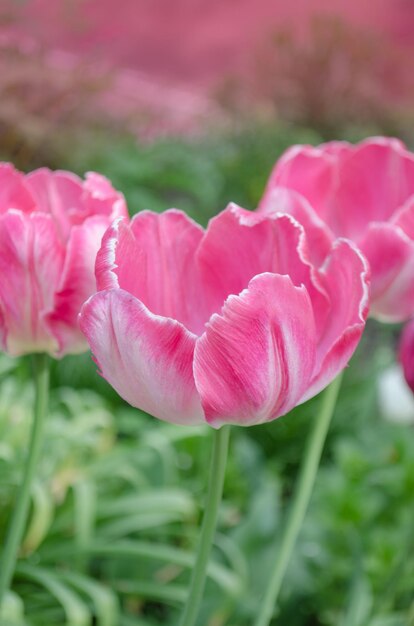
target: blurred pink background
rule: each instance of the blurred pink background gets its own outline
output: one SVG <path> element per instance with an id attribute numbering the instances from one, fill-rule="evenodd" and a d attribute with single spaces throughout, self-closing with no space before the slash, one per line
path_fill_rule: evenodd
<path id="1" fill-rule="evenodd" d="M 414 44 L 414 2 L 409 0 L 300 0 L 114 0 L 3 0 L 0 16 L 3 34 L 23 43 L 29 51 L 31 44 L 48 51 L 51 71 L 61 71 L 81 63 L 92 73 L 112 72 L 110 86 L 101 94 L 100 105 L 104 110 L 128 117 L 140 108 L 156 115 L 158 130 L 170 126 L 179 130 L 191 128 L 192 120 L 219 114 L 224 105 L 231 108 L 272 101 L 281 112 L 290 108 L 289 97 L 299 106 L 299 115 L 316 116 L 326 98 L 333 99 L 329 106 L 332 110 L 344 101 L 344 92 L 354 91 L 353 100 L 345 101 L 346 108 L 367 106 L 372 108 L 379 101 L 410 107 L 414 93 L 412 63 Z M 336 35 L 330 32 L 340 25 L 340 55 L 336 49 Z M 321 76 L 313 76 L 309 85 L 309 74 L 318 74 L 314 65 L 319 62 Z"/>

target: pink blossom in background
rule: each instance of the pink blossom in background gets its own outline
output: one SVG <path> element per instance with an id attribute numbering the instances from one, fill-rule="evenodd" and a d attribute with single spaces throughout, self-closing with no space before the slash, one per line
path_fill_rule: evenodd
<path id="1" fill-rule="evenodd" d="M 318 147 L 296 146 L 289 148 L 276 164 L 269 179 L 265 193 L 259 205 L 259 212 L 270 213 L 279 209 L 282 203 L 284 210 L 295 215 L 300 210 L 300 219 L 310 234 L 315 231 L 315 223 L 325 225 L 324 242 L 326 254 L 327 241 L 332 241 L 337 237 L 347 237 L 355 242 L 369 261 L 372 276 L 371 295 L 371 314 L 384 321 L 403 321 L 414 315 L 414 156 L 399 140 L 378 137 L 365 140 L 356 146 L 345 142 L 329 142 Z M 302 196 L 293 200 L 290 191 L 284 200 L 286 189 L 293 190 Z"/>
<path id="2" fill-rule="evenodd" d="M 23 175 L 10 164 L 4 163 L 0 165 L 0 337 L 2 348 L 12 356 L 35 352 L 47 352 L 55 356 L 84 351 L 88 346 L 79 330 L 77 318 L 82 304 L 95 291 L 94 260 L 104 232 L 114 218 L 128 215 L 122 194 L 114 190 L 108 180 L 96 173 L 88 173 L 84 181 L 72 173 L 60 171 L 53 172 L 45 168 Z"/>
<path id="3" fill-rule="evenodd" d="M 406 324 L 401 335 L 399 347 L 399 360 L 403 369 L 405 380 L 414 393 L 414 320 L 412 320 Z"/>
<path id="4" fill-rule="evenodd" d="M 307 237 L 302 226 L 289 215 L 264 216 L 253 213 L 232 204 L 212 220 L 205 231 L 181 212 L 173 209 L 159 215 L 144 210 L 130 221 L 117 220 L 105 234 L 96 264 L 98 292 L 82 308 L 80 325 L 88 340 L 102 374 L 127 402 L 163 420 L 184 424 L 211 423 L 215 428 L 227 422 L 250 425 L 274 419 L 320 391 L 345 367 L 359 340 L 364 327 L 368 301 L 367 270 L 364 259 L 349 241 L 339 240 L 331 247 L 325 265 L 318 270 L 310 261 Z"/>

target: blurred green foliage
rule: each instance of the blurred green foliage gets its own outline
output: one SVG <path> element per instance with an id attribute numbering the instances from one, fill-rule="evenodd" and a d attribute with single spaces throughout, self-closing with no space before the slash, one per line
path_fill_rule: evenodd
<path id="1" fill-rule="evenodd" d="M 271 126 L 265 124 L 252 123 L 220 133 L 214 132 L 207 136 L 188 138 L 162 138 L 150 144 L 142 143 L 129 136 L 120 136 L 115 144 L 105 135 L 101 133 L 94 135 L 85 142 L 75 145 L 73 150 L 66 150 L 59 165 L 82 174 L 91 168 L 108 176 L 116 187 L 125 193 L 131 215 L 145 209 L 160 211 L 173 207 L 186 211 L 196 220 L 204 224 L 231 201 L 254 210 L 263 192 L 264 186 L 275 161 L 287 147 L 294 143 L 319 143 L 321 138 L 315 133 L 306 129 L 301 130 L 292 126 Z"/>
<path id="2" fill-rule="evenodd" d="M 91 360 L 82 364 L 83 385 L 70 359 L 55 364 L 53 389 L 44 450 L 32 494 L 32 508 L 13 588 L 2 624 L 36 626 L 64 624 L 68 626 L 138 626 L 175 625 L 185 597 L 201 513 L 210 443 L 210 429 L 177 427 L 156 420 L 128 406 L 111 393 L 104 396 L 92 388 L 98 378 Z M 276 626 L 407 626 L 413 618 L 414 558 L 414 440 L 412 427 L 389 423 L 380 416 L 377 395 L 377 375 L 393 358 L 394 330 L 381 333 L 378 325 L 372 324 L 346 375 L 308 515 L 284 585 L 279 610 L 272 623 Z M 307 433 L 320 401 L 317 397 L 276 422 L 248 429 L 233 428 L 225 492 L 200 625 L 250 626 L 260 603 L 270 564 L 276 554 L 285 507 L 292 489 Z M 0 412 L 0 534 L 4 529 L 19 479 L 31 417 L 32 393 L 29 364 L 2 357 L 0 364 L 3 373 Z M 371 368 L 366 367 L 368 350 Z"/>

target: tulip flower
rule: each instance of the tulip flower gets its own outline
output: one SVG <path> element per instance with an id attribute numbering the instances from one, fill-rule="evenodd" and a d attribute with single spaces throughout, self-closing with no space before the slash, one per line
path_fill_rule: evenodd
<path id="1" fill-rule="evenodd" d="M 289 215 L 260 215 L 232 205 L 211 220 L 206 232 L 181 212 L 173 209 L 159 215 L 144 210 L 129 222 L 120 218 L 106 232 L 97 258 L 96 269 L 98 291 L 82 308 L 80 323 L 103 376 L 127 402 L 161 419 L 181 424 L 198 424 L 206 421 L 215 428 L 229 422 L 246 426 L 275 419 L 323 389 L 347 364 L 363 332 L 368 302 L 367 269 L 364 259 L 350 241 L 338 240 L 331 248 L 323 266 L 318 268 L 312 263 L 305 230 Z"/>
<path id="2" fill-rule="evenodd" d="M 12 516 L 10 520 L 0 563 L 0 615 L 3 599 L 13 577 L 19 547 L 27 520 L 33 476 L 41 451 L 43 427 L 47 411 L 49 376 L 49 355 L 54 357 L 85 351 L 88 347 L 78 325 L 78 315 L 82 304 L 96 289 L 94 270 L 95 257 L 105 230 L 116 217 L 128 215 L 124 199 L 105 178 L 95 173 L 87 173 L 85 181 L 68 172 L 39 169 L 27 175 L 18 172 L 11 164 L 3 163 L 0 167 L 0 347 L 12 356 L 32 353 L 35 394 L 34 414 L 26 461 Z"/>
<path id="3" fill-rule="evenodd" d="M 368 260 L 371 271 L 371 314 L 380 320 L 394 322 L 402 321 L 414 316 L 414 155 L 398 140 L 378 137 L 366 140 L 354 146 L 346 142 L 329 142 L 318 147 L 296 146 L 289 148 L 274 167 L 259 207 L 259 212 L 271 212 L 279 209 L 283 198 L 284 210 L 296 216 L 299 212 L 301 221 L 310 235 L 318 238 L 314 260 L 319 261 L 324 258 L 331 242 L 337 237 L 345 237 L 354 241 Z M 300 196 L 291 195 L 286 189 L 296 191 Z"/>
<path id="4" fill-rule="evenodd" d="M 2 163 L 0 169 L 0 343 L 3 350 L 14 356 L 37 352 L 48 353 L 55 356 L 85 351 L 88 347 L 78 326 L 78 315 L 82 304 L 96 289 L 94 270 L 95 257 L 105 230 L 116 217 L 128 215 L 122 194 L 114 190 L 108 180 L 95 173 L 87 173 L 85 181 L 68 172 L 39 169 L 27 175 L 18 172 L 11 164 Z"/>
<path id="5" fill-rule="evenodd" d="M 412 320 L 406 324 L 401 335 L 399 346 L 399 360 L 403 369 L 405 380 L 410 388 L 414 393 L 414 320 Z"/>

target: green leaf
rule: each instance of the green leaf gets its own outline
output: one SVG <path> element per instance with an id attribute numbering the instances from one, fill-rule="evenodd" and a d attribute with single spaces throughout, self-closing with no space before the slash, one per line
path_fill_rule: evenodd
<path id="1" fill-rule="evenodd" d="M 90 626 L 91 618 L 91 614 L 87 606 L 75 592 L 70 589 L 67 585 L 59 580 L 55 572 L 35 566 L 22 564 L 17 567 L 17 574 L 34 582 L 44 587 L 60 604 L 65 614 L 65 624 L 61 626 Z"/>
<path id="2" fill-rule="evenodd" d="M 93 482 L 86 480 L 77 481 L 73 486 L 74 498 L 74 514 L 75 540 L 78 546 L 81 547 L 91 541 L 93 535 L 95 523 L 96 495 L 95 486 Z"/>
<path id="3" fill-rule="evenodd" d="M 163 602 L 173 605 L 179 605 L 184 603 L 187 598 L 187 590 L 186 586 L 174 584 L 165 584 L 158 582 L 135 580 L 117 580 L 114 584 L 115 589 L 122 595 L 130 595 Z"/>
<path id="4" fill-rule="evenodd" d="M 123 516 L 138 513 L 179 513 L 183 516 L 189 516 L 195 514 L 196 508 L 194 501 L 190 494 L 182 490 L 165 488 L 161 489 L 152 489 L 143 493 L 134 494 L 134 493 L 115 498 L 107 499 L 98 505 L 98 515 L 100 519 L 115 516 Z"/>
<path id="5" fill-rule="evenodd" d="M 37 549 L 47 535 L 53 520 L 54 512 L 54 502 L 47 485 L 39 481 L 35 481 L 32 488 L 32 513 L 28 529 L 25 536 L 22 546 L 22 550 L 23 554 L 29 554 Z"/>
<path id="6" fill-rule="evenodd" d="M 94 613 L 96 616 L 96 626 L 118 626 L 119 620 L 119 605 L 117 596 L 112 590 L 102 584 L 97 582 L 86 576 L 73 572 L 61 572 L 60 578 L 74 587 L 80 592 L 84 594 L 90 598 L 95 608 Z"/>

